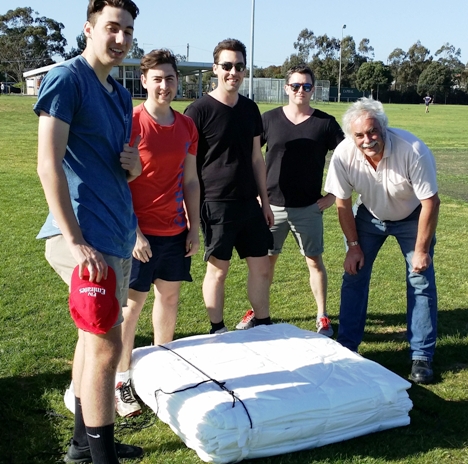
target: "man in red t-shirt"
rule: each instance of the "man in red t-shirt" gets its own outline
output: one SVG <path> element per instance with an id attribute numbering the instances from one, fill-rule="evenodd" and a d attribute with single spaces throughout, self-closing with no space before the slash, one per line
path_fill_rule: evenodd
<path id="1" fill-rule="evenodd" d="M 116 410 L 122 416 L 140 415 L 141 409 L 132 392 L 129 371 L 137 321 L 152 284 L 154 284 L 155 299 L 153 309 L 154 345 L 170 342 L 174 335 L 181 281 L 192 281 L 190 274 L 190 257 L 199 250 L 199 212 L 200 190 L 196 167 L 196 157 L 198 141 L 198 131 L 190 118 L 173 110 L 170 105 L 177 93 L 178 75 L 175 56 L 168 50 L 161 49 L 150 52 L 141 59 L 142 84 L 148 93 L 147 101 L 134 108 L 132 130 L 132 141 L 141 136 L 139 149 L 142 166 L 142 173 L 138 180 L 130 183 L 135 213 L 138 219 L 137 240 L 134 250 L 129 289 L 128 306 L 123 310 L 124 320 L 122 327 L 123 350 L 116 377 Z"/>

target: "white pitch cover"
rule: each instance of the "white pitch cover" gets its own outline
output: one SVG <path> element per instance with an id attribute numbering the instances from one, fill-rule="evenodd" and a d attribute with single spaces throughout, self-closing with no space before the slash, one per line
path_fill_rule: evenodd
<path id="1" fill-rule="evenodd" d="M 180 339 L 160 347 L 147 347 L 134 350 L 132 361 L 133 386 L 140 397 L 204 462 L 225 463 L 239 462 L 244 459 L 264 457 L 312 448 L 395 427 L 409 425 L 412 403 L 407 394 L 410 383 L 380 365 L 346 349 L 332 339 L 288 324 L 276 324 L 215 335 L 203 335 Z"/>

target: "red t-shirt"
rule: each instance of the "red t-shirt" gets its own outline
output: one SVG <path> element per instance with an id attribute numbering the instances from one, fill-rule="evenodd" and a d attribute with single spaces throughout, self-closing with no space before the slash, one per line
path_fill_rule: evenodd
<path id="1" fill-rule="evenodd" d="M 129 184 L 132 194 L 134 210 L 138 220 L 139 227 L 144 234 L 160 236 L 171 236 L 176 235 L 184 231 L 187 225 L 183 201 L 183 188 L 184 164 L 187 153 L 194 156 L 197 152 L 198 138 L 198 133 L 194 123 L 190 118 L 173 110 L 175 119 L 173 124 L 169 126 L 161 126 L 149 115 L 143 103 L 134 108 L 133 117 L 131 143 L 140 134 L 139 150 L 142 166 L 142 174 Z"/>

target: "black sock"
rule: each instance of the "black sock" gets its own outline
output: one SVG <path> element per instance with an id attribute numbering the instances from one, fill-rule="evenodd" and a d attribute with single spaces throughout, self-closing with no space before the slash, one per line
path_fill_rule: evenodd
<path id="1" fill-rule="evenodd" d="M 104 425 L 106 426 L 92 427 L 86 427 L 86 431 L 93 464 L 117 464 L 119 463 L 116 451 L 114 439 L 114 424 Z"/>
<path id="2" fill-rule="evenodd" d="M 75 407 L 74 428 L 73 439 L 74 445 L 80 448 L 85 448 L 89 446 L 87 437 L 86 433 L 86 429 L 83 418 L 81 402 L 80 398 L 75 396 Z"/>
<path id="3" fill-rule="evenodd" d="M 225 328 L 224 320 L 220 320 L 222 321 L 218 323 L 214 323 L 210 321 L 211 323 L 211 327 L 212 327 L 210 331 L 211 334 L 215 333 L 216 331 L 222 329 L 224 326 Z"/>
<path id="4" fill-rule="evenodd" d="M 272 325 L 271 319 L 270 317 L 262 318 L 262 319 L 255 317 L 254 320 L 254 326 L 267 325 Z"/>

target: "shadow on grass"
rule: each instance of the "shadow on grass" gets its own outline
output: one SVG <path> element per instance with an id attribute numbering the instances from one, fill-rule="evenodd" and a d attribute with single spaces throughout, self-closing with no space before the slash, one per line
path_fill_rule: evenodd
<path id="1" fill-rule="evenodd" d="M 361 355 L 378 363 L 404 378 L 408 379 L 411 367 L 410 352 L 406 336 L 406 316 L 402 314 L 379 313 L 373 312 L 368 314 L 363 341 L 358 351 Z M 468 322 L 466 316 L 468 308 L 458 308 L 449 311 L 439 310 L 438 315 L 438 340 L 433 363 L 435 383 L 440 383 L 443 372 L 451 372 L 468 371 Z"/>
<path id="2" fill-rule="evenodd" d="M 410 352 L 406 337 L 406 319 L 404 314 L 393 314 L 373 313 L 368 315 L 366 328 L 383 329 L 388 328 L 385 332 L 366 331 L 363 340 L 366 345 L 364 356 L 377 362 L 406 378 L 410 363 Z M 468 308 L 459 308 L 448 311 L 438 310 L 438 339 L 434 359 L 434 368 L 437 382 L 440 378 L 441 373 L 447 371 L 456 371 L 468 367 L 468 351 L 467 347 L 468 323 L 466 316 Z M 384 350 L 372 348 L 372 346 L 380 343 L 399 343 L 404 344 L 405 349 L 394 349 Z M 397 372 L 403 368 L 405 373 Z"/>
<path id="3" fill-rule="evenodd" d="M 71 372 L 56 374 L 42 374 L 37 376 L 0 378 L 0 390 L 2 394 L 0 401 L 0 462 L 7 464 L 40 463 L 62 463 L 69 444 L 69 440 L 73 436 L 74 420 L 73 415 L 67 411 L 63 414 L 55 410 L 50 404 L 50 398 L 44 393 L 57 388 L 61 390 L 59 399 L 61 403 L 63 393 L 69 384 Z M 116 418 L 115 435 L 117 440 L 126 433 L 134 433 L 153 426 L 158 422 L 157 418 L 149 409 L 145 408 L 144 413 L 136 418 Z M 185 445 L 175 436 L 168 440 L 163 440 L 152 447 L 145 447 L 146 451 L 156 449 L 160 452 L 159 445 L 167 451 L 175 452 L 181 449 L 185 449 Z M 64 412 L 64 406 L 59 406 L 59 410 Z M 8 399 L 15 398 L 14 402 Z"/>
<path id="4" fill-rule="evenodd" d="M 61 460 L 66 449 L 66 445 L 57 433 L 57 423 L 64 427 L 70 428 L 69 438 L 72 436 L 73 421 L 68 417 L 51 410 L 48 402 L 44 397 L 44 391 L 59 385 L 65 385 L 69 382 L 70 374 L 42 374 L 37 376 L 0 378 L 0 390 L 2 394 L 0 401 L 0 461 L 11 464 L 31 462 L 38 462 L 43 463 Z M 9 400 L 14 398 L 14 402 Z"/>
<path id="5" fill-rule="evenodd" d="M 134 346 L 135 348 L 149 346 L 153 345 L 153 338 L 154 337 L 150 336 L 135 335 L 135 339 Z"/>

